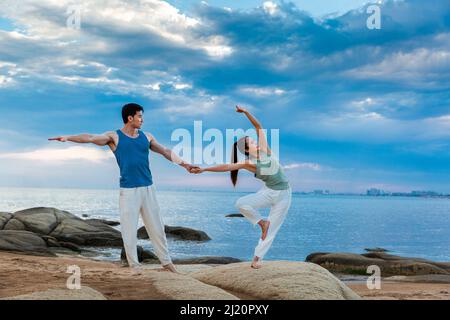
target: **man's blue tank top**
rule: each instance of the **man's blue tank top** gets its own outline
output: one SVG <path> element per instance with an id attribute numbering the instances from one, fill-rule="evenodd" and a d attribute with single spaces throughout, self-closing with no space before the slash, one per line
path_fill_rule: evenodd
<path id="1" fill-rule="evenodd" d="M 149 153 L 150 143 L 143 131 L 138 130 L 138 137 L 132 138 L 124 134 L 121 130 L 117 130 L 118 138 L 118 144 L 114 153 L 115 156 L 120 169 L 120 188 L 135 188 L 139 187 L 150 186 L 153 184 L 151 171 L 149 165 Z"/>

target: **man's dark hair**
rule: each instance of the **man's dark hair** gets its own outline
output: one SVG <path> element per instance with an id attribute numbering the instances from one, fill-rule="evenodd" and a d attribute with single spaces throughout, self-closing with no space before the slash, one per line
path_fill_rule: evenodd
<path id="1" fill-rule="evenodd" d="M 122 118 L 124 123 L 126 124 L 128 121 L 128 117 L 130 116 L 134 117 L 138 111 L 140 111 L 144 112 L 144 108 L 138 104 L 134 103 L 131 103 L 124 105 L 122 109 Z"/>

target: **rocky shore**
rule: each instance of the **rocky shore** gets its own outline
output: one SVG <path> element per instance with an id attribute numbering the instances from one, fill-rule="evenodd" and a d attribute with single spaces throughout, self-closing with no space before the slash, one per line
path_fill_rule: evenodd
<path id="1" fill-rule="evenodd" d="M 265 261 L 263 269 L 255 270 L 250 268 L 249 263 L 230 257 L 196 257 L 174 260 L 181 274 L 161 272 L 157 257 L 151 252 L 138 247 L 139 260 L 144 263 L 144 269 L 137 272 L 124 267 L 124 261 L 109 262 L 97 261 L 87 258 L 95 255 L 95 248 L 122 247 L 121 233 L 115 227 L 119 222 L 96 219 L 82 219 L 66 211 L 40 207 L 10 213 L 0 212 L 0 299 L 101 299 L 306 299 L 397 299 L 450 299 L 450 263 L 391 255 L 383 248 L 366 249 L 367 253 L 313 253 L 306 258 L 306 262 L 280 261 Z M 204 231 L 176 226 L 166 226 L 166 235 L 181 241 L 210 241 L 210 237 Z M 373 265 L 380 267 L 382 279 L 382 290 L 369 290 L 366 284 L 367 268 Z M 70 290 L 65 286 L 68 278 L 67 268 L 74 265 L 80 267 L 82 288 L 78 290 Z M 138 237 L 142 239 L 149 238 L 144 229 L 138 230 Z M 122 261 L 125 256 L 122 249 Z"/>

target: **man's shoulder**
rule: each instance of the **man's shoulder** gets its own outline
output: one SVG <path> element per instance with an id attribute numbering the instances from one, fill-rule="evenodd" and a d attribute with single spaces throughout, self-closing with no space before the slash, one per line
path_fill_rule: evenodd
<path id="1" fill-rule="evenodd" d="M 119 133 L 116 132 L 119 130 L 110 130 L 112 131 L 107 131 L 102 134 L 104 135 L 111 136 L 115 136 Z"/>
<path id="2" fill-rule="evenodd" d="M 142 131 L 145 135 L 149 141 L 150 141 L 154 140 L 154 137 L 150 132 L 146 131 Z"/>

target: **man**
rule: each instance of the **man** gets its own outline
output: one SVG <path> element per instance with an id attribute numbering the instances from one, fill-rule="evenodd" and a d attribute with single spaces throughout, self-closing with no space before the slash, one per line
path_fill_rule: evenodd
<path id="1" fill-rule="evenodd" d="M 160 209 L 156 196 L 149 164 L 149 149 L 162 155 L 167 159 L 180 165 L 190 172 L 197 167 L 186 163 L 169 149 L 158 143 L 154 136 L 140 130 L 143 123 L 143 107 L 137 104 L 131 103 L 122 107 L 122 116 L 124 124 L 122 129 L 98 135 L 90 134 L 83 134 L 71 136 L 61 136 L 48 139 L 63 142 L 68 141 L 78 143 L 91 143 L 101 146 L 108 145 L 114 154 L 120 169 L 120 198 L 119 205 L 122 236 L 128 263 L 131 268 L 136 268 L 140 267 L 137 254 L 137 231 L 140 212 L 146 229 L 158 257 L 164 269 L 173 272 L 177 272 L 169 255 L 164 227 L 160 214 Z"/>

